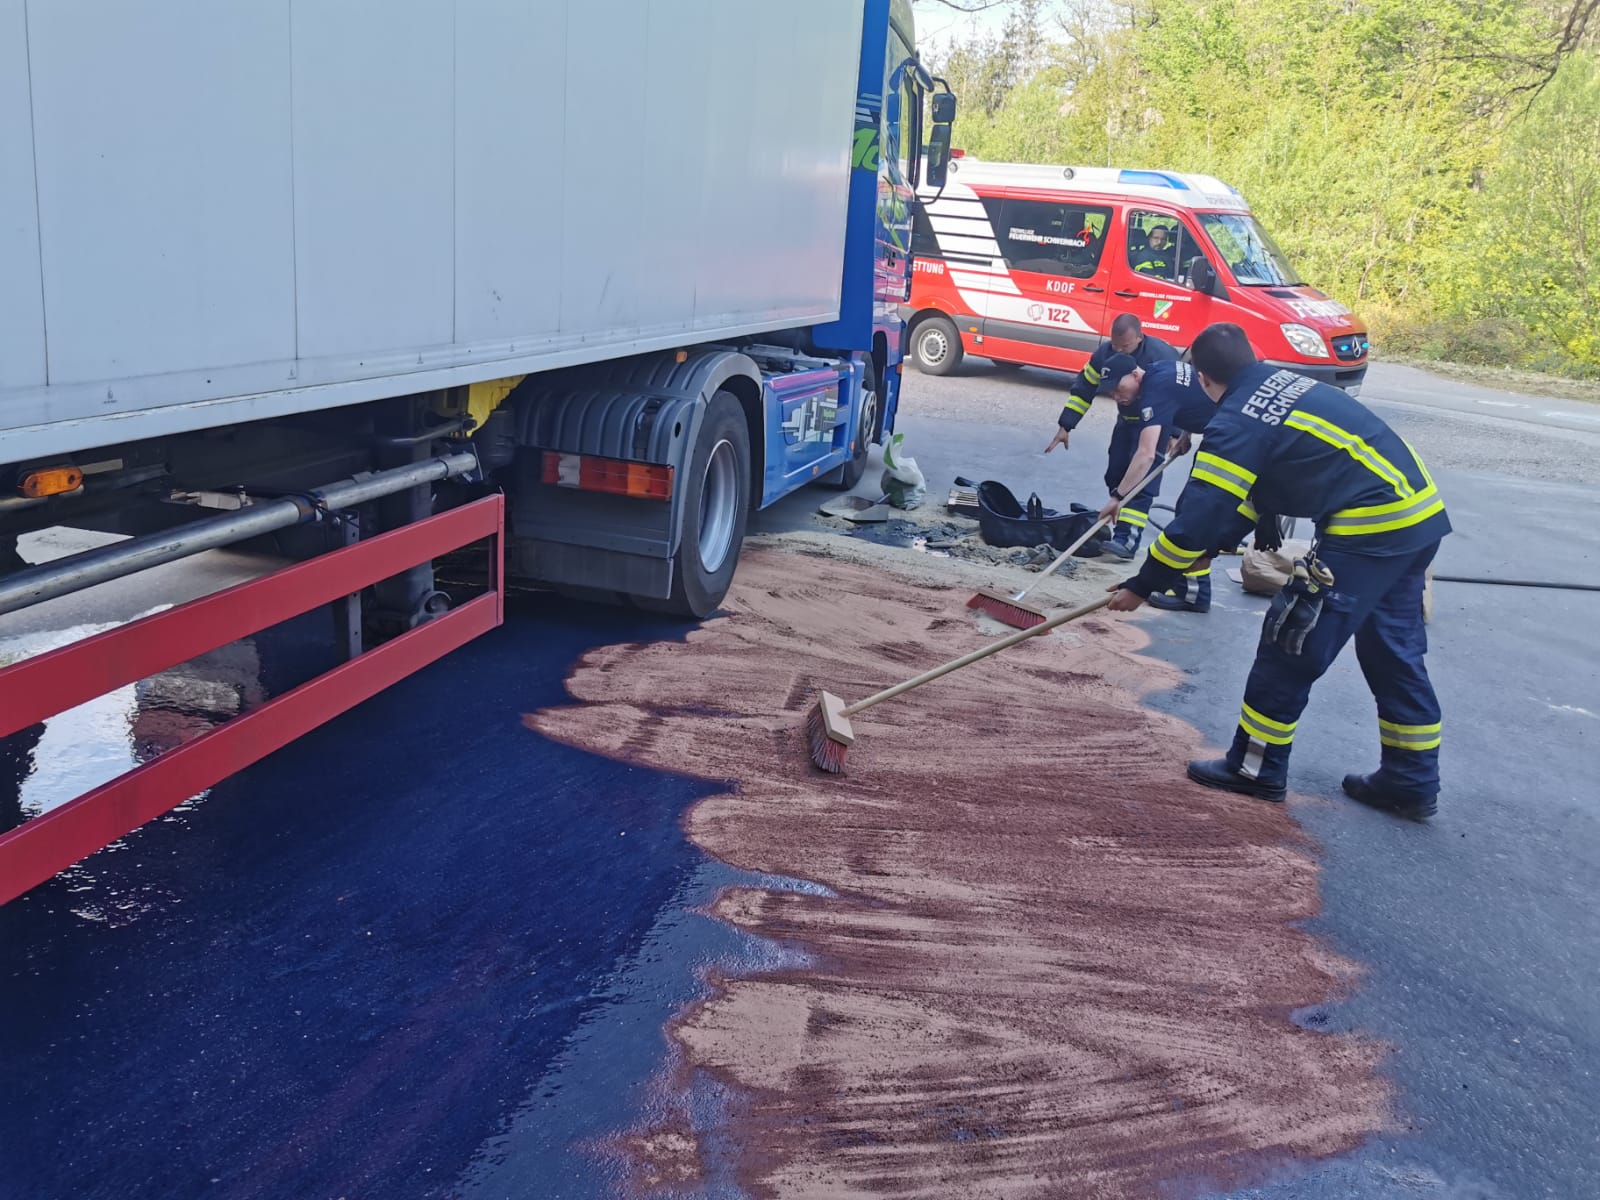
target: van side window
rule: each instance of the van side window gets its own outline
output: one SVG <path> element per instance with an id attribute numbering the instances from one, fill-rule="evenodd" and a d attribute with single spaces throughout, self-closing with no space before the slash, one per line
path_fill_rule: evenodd
<path id="1" fill-rule="evenodd" d="M 1102 256 L 1111 213 L 1110 208 L 1041 201 L 985 198 L 984 202 L 1001 251 L 1009 267 L 1034 273 L 1088 279 L 1096 273 Z"/>
<path id="2" fill-rule="evenodd" d="M 1170 283 L 1180 279 L 1182 265 L 1198 251 L 1181 221 L 1171 215 L 1130 209 L 1128 216 L 1127 254 L 1129 267 L 1137 273 Z"/>

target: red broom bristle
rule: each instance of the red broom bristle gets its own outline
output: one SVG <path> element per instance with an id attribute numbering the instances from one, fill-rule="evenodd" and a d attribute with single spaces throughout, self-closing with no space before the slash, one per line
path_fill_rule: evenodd
<path id="1" fill-rule="evenodd" d="M 817 767 L 826 772 L 836 774 L 843 773 L 849 747 L 828 737 L 822 716 L 821 707 L 819 703 L 809 710 L 806 720 L 806 732 L 811 758 Z"/>
<path id="2" fill-rule="evenodd" d="M 983 595 L 975 595 L 968 603 L 969 607 L 977 608 L 998 621 L 1018 629 L 1027 629 L 1043 623 L 1046 618 L 1036 612 Z"/>

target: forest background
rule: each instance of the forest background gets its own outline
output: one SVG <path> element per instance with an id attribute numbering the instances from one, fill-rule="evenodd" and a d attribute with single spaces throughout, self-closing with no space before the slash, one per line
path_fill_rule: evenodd
<path id="1" fill-rule="evenodd" d="M 938 14 L 947 31 L 928 55 L 961 100 L 955 145 L 986 160 L 1138 167 L 1209 173 L 1239 188 L 1303 277 L 1366 318 L 1378 352 L 1600 380 L 1600 11 L 1600 0 L 917 0 L 919 24 Z"/>

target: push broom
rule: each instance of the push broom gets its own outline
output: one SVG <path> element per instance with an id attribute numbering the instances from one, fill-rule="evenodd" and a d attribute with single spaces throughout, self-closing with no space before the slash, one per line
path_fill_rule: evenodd
<path id="1" fill-rule="evenodd" d="M 1034 582 L 1015 594 L 1008 594 L 996 588 L 982 588 L 968 600 L 967 606 L 980 611 L 1004 624 L 1020 629 L 1029 629 L 1047 620 L 1047 610 L 1041 606 L 1023 602 L 1023 598 L 1055 571 L 1112 519 L 1103 516 L 1050 564 Z M 1172 462 L 1172 455 L 1164 455 L 1144 478 L 1130 490 L 1129 495 L 1136 496 Z"/>
<path id="2" fill-rule="evenodd" d="M 807 714 L 806 730 L 812 761 L 822 770 L 836 774 L 843 772 L 849 749 L 855 740 L 851 718 L 867 709 L 989 656 L 1105 607 L 1113 597 L 1109 594 L 1092 602 L 1054 615 L 1037 624 L 1001 638 L 987 645 L 849 705 L 836 695 L 821 691 L 817 702 Z"/>

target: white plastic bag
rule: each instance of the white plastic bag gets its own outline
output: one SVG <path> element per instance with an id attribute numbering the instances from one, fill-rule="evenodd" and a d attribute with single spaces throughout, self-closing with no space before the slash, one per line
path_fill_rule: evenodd
<path id="1" fill-rule="evenodd" d="M 926 495 L 926 481 L 914 458 L 900 457 L 904 434 L 896 433 L 884 444 L 883 459 L 885 469 L 881 482 L 881 487 L 890 504 L 902 510 L 911 510 L 920 506 Z"/>

